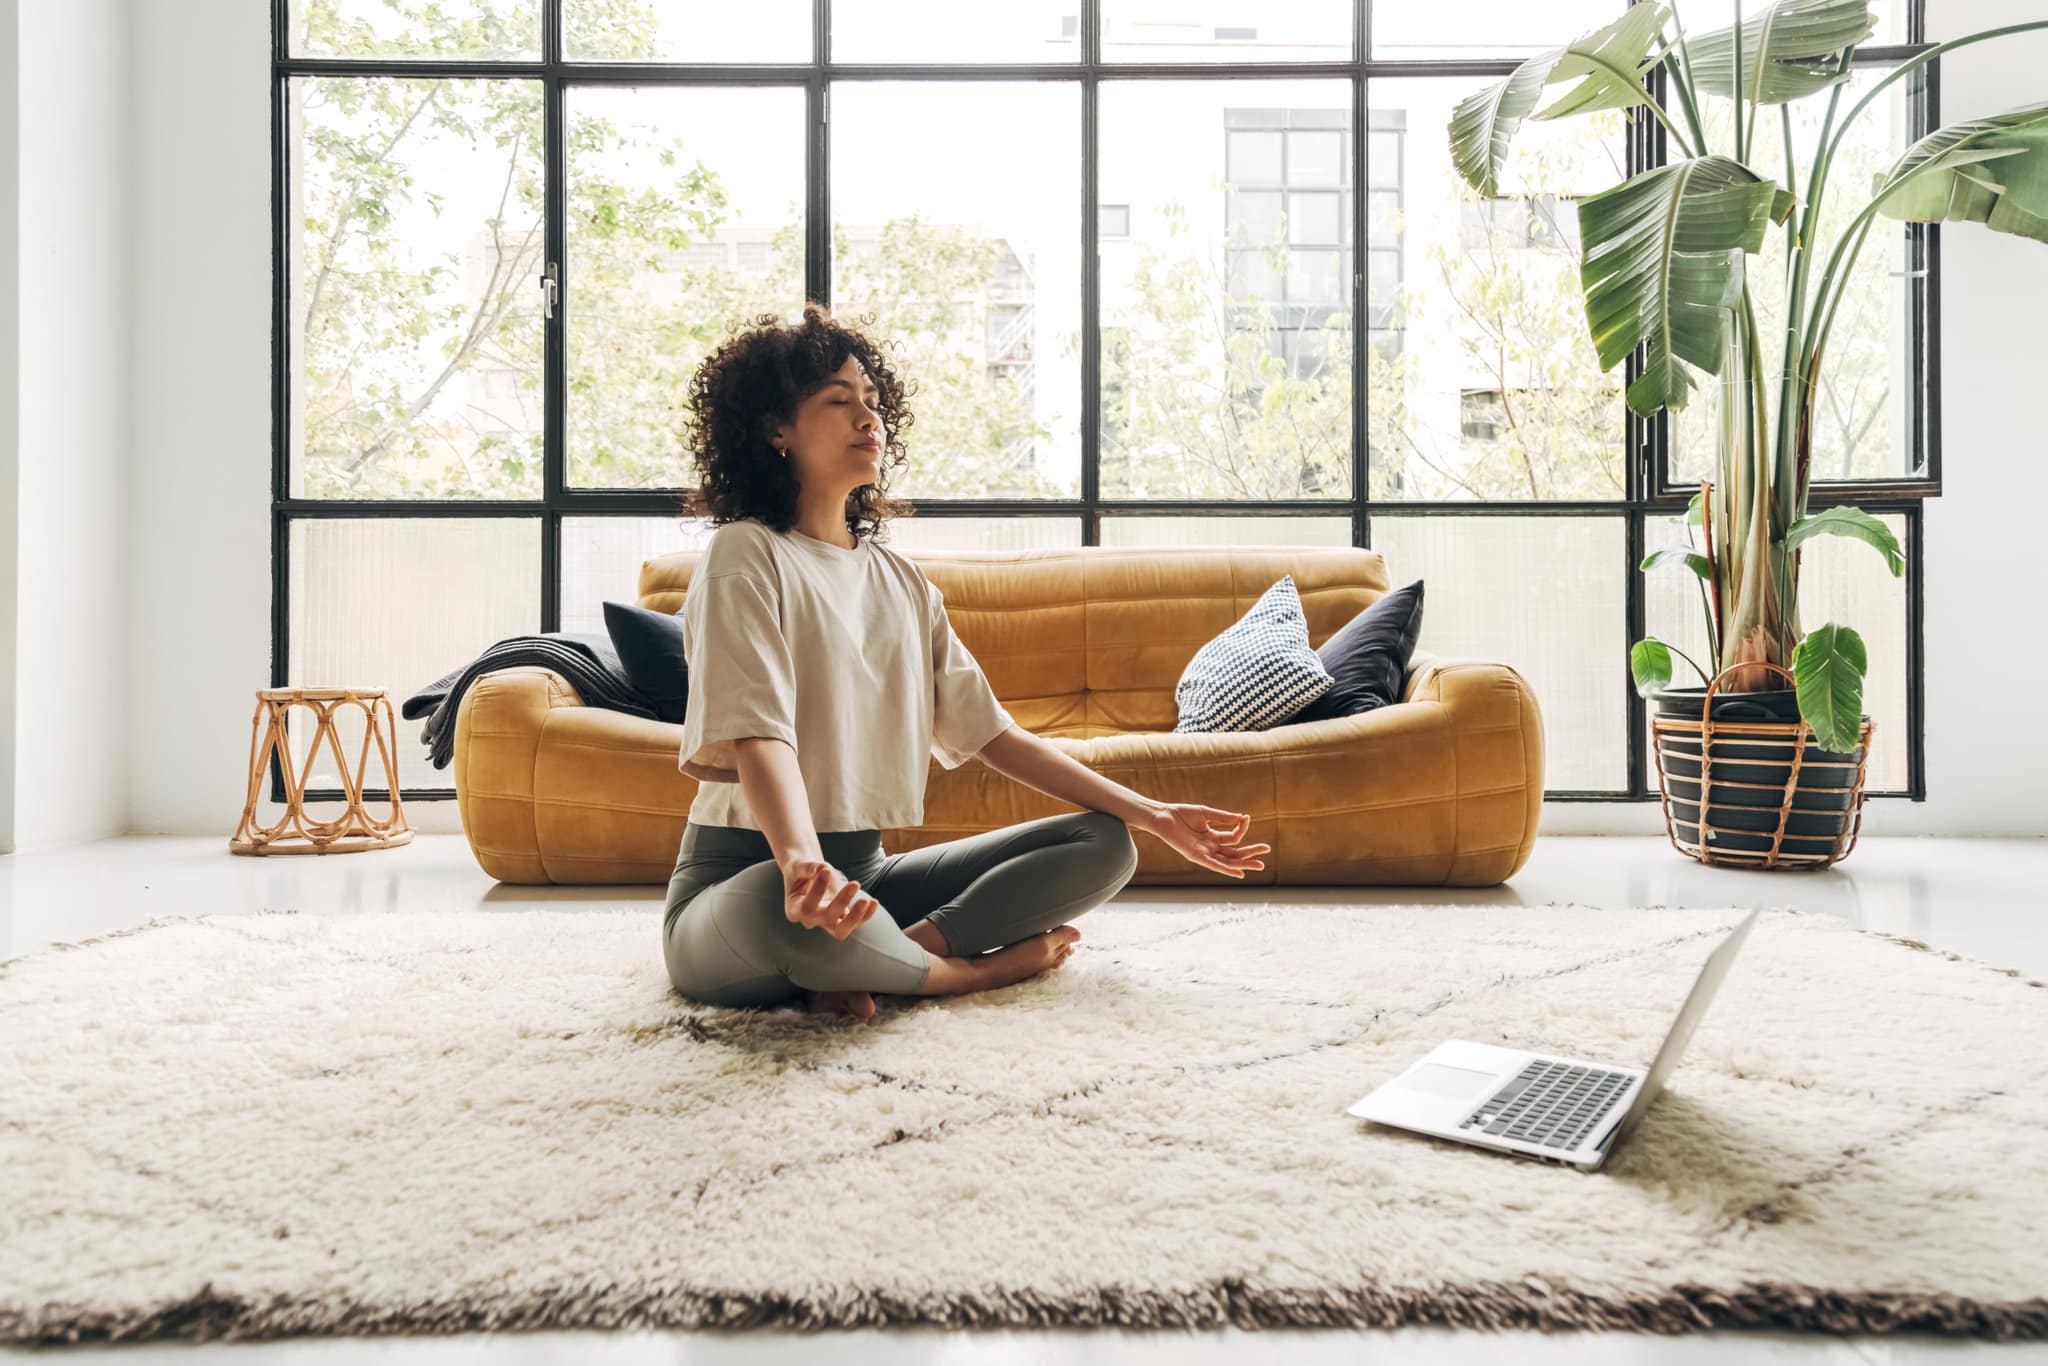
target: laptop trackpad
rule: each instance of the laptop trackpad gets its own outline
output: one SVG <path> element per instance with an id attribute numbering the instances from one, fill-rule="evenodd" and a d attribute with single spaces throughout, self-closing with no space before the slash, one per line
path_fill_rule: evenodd
<path id="1" fill-rule="evenodd" d="M 1404 1076 L 1402 1082 L 1403 1087 L 1437 1095 L 1476 1100 L 1490 1092 L 1500 1080 L 1495 1073 L 1429 1063 L 1419 1066 Z"/>

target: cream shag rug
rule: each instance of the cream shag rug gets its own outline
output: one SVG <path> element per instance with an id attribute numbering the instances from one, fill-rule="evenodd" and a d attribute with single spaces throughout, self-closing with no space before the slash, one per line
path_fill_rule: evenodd
<path id="1" fill-rule="evenodd" d="M 1106 906 L 1084 918 L 1081 951 L 1055 974 L 973 998 L 884 998 L 876 1021 L 694 1006 L 669 990 L 651 909 L 172 918 L 0 965 L 0 1341 L 710 1326 L 1399 1325 L 1687 1330 L 1734 1326 L 2048 1336 L 2047 994 L 2036 981 L 1795 911 L 1763 916 L 1665 1096 L 1599 1175 L 1524 1161 L 1367 1125 L 1343 1108 L 1442 1039 L 1457 1035 L 1646 1065 L 1706 952 L 1739 911 L 1216 905 L 1193 909 Z"/>

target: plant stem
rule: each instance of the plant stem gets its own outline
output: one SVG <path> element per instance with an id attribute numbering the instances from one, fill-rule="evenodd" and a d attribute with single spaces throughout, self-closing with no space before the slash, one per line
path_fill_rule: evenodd
<path id="1" fill-rule="evenodd" d="M 1731 121 L 1734 135 L 1734 160 L 1746 164 L 1746 145 L 1742 101 L 1742 74 L 1743 70 L 1742 51 L 1742 17 L 1740 0 L 1733 0 L 1734 20 L 1731 45 L 1732 61 L 1731 97 L 1733 104 Z"/>
<path id="2" fill-rule="evenodd" d="M 1799 232 L 1789 241 L 1787 311 L 1776 460 L 1781 476 L 1794 459 L 1798 421 L 1813 399 L 1811 387 L 1800 388 L 1806 357 L 1804 328 L 1810 327 L 1806 311 L 1807 282 L 1818 235 L 1820 214 L 1831 164 L 1829 137 L 1845 84 L 1839 81 L 1832 87 L 1811 170 L 1806 201 L 1795 214 Z M 1781 515 L 1788 527 L 1804 515 L 1805 499 L 1804 480 L 1794 480 L 1801 487 L 1781 488 Z M 1789 111 L 1787 115 L 1787 153 L 1789 174 L 1791 152 Z M 1846 70 L 1853 49 L 1844 54 L 1843 65 Z"/>
<path id="3" fill-rule="evenodd" d="M 1699 114 L 1688 47 L 1676 3 L 1672 0 L 1671 7 L 1676 36 L 1673 47 L 1667 57 L 1670 63 L 1680 107 L 1691 130 L 1700 155 L 1708 154 L 1707 140 Z"/>
<path id="4" fill-rule="evenodd" d="M 1676 646 L 1667 643 L 1667 648 L 1676 654 L 1695 670 L 1705 685 L 1711 685 L 1712 679 L 1700 665 Z"/>
<path id="5" fill-rule="evenodd" d="M 1828 160 L 1832 160 L 1836 148 L 1857 116 L 1879 93 L 1893 82 L 1947 52 L 1980 42 L 2024 32 L 2048 29 L 2048 19 L 1994 28 L 1942 43 L 1902 63 L 1880 80 L 1852 107 L 1825 153 Z"/>

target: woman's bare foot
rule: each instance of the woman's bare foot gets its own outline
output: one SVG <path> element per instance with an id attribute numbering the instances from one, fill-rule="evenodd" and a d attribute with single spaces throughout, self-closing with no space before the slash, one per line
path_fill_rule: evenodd
<path id="1" fill-rule="evenodd" d="M 1064 925 L 989 953 L 970 957 L 956 957 L 933 954 L 932 968 L 918 995 L 965 994 L 1010 985 L 1058 967 L 1070 958 L 1081 935 L 1077 927 Z M 871 994 L 863 991 L 804 992 L 810 1013 L 842 1013 L 864 1022 L 874 1017 L 877 1008 Z"/>
<path id="2" fill-rule="evenodd" d="M 863 1021 L 870 1019 L 876 1014 L 876 1005 L 871 994 L 864 991 L 842 991 L 818 992 L 806 991 L 809 1012 L 814 1013 L 842 1013 Z"/>
<path id="3" fill-rule="evenodd" d="M 921 994 L 934 995 L 965 994 L 1010 985 L 1062 965 L 1072 954 L 1081 934 L 1075 926 L 1063 925 L 995 951 L 974 957 L 936 957 Z"/>

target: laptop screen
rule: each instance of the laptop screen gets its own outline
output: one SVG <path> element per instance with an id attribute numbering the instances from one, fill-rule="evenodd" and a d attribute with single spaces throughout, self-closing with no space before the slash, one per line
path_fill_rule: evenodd
<path id="1" fill-rule="evenodd" d="M 1707 958 L 1629 1111 L 1597 1147 L 1604 1149 L 1617 1142 L 1634 1126 L 1660 1093 L 1671 1071 L 1675 1068 L 1760 912 L 1753 909 Z"/>

